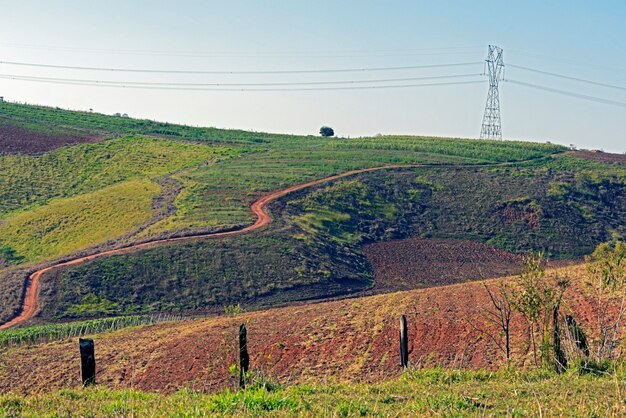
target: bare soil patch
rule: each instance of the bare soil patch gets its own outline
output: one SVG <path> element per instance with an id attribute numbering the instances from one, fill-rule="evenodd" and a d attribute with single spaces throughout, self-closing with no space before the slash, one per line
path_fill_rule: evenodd
<path id="1" fill-rule="evenodd" d="M 236 385 L 236 378 L 228 370 L 236 363 L 238 354 L 237 340 L 239 324 L 247 323 L 252 368 L 279 382 L 331 381 L 374 382 L 396 377 L 401 373 L 398 350 L 398 317 L 404 313 L 408 317 L 410 359 L 412 363 L 427 366 L 437 365 L 474 368 L 497 368 L 503 364 L 502 353 L 479 329 L 490 329 L 482 313 L 482 308 L 490 303 L 481 284 L 476 282 L 336 301 L 278 308 L 265 311 L 176 323 L 168 323 L 96 336 L 96 359 L 98 367 L 98 383 L 105 387 L 171 392 L 183 387 L 204 391 L 212 391 Z M 77 337 L 69 341 L 58 342 L 0 352 L 0 391 L 36 393 L 63 387 L 80 387 L 80 361 Z M 573 314 L 586 331 L 592 333 L 595 316 L 591 298 L 583 289 L 584 266 L 576 266 L 548 272 L 549 276 L 570 277 L 573 286 L 568 292 L 567 314 Z M 527 341 L 527 329 L 521 317 L 515 314 L 512 324 L 513 363 L 520 365 L 530 363 L 532 358 Z"/>
<path id="2" fill-rule="evenodd" d="M 595 151 L 574 151 L 569 154 L 575 157 L 603 163 L 616 164 L 626 164 L 626 154 L 618 154 L 610 153 Z"/>
<path id="3" fill-rule="evenodd" d="M 0 154 L 38 154 L 50 151 L 63 146 L 84 143 L 93 143 L 101 141 L 105 139 L 94 136 L 75 134 L 60 135 L 54 134 L 49 134 L 33 131 L 20 126 L 0 123 Z"/>
<path id="4" fill-rule="evenodd" d="M 388 292 L 438 286 L 488 278 L 519 274 L 523 269 L 523 256 L 502 250 L 492 246 L 473 241 L 455 240 L 440 240 L 409 239 L 376 243 L 365 246 L 364 251 L 374 271 L 375 284 L 374 291 L 379 292 Z"/>

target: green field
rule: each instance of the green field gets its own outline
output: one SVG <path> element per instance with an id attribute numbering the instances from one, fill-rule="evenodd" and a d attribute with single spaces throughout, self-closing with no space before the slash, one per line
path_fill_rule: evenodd
<path id="1" fill-rule="evenodd" d="M 309 384 L 281 386 L 260 378 L 254 386 L 242 391 L 226 391 L 215 394 L 207 394 L 187 389 L 168 395 L 127 390 L 111 390 L 104 388 L 91 388 L 83 390 L 67 389 L 45 394 L 25 396 L 14 394 L 0 394 L 0 417 L 42 417 L 77 416 L 107 417 L 114 416 L 334 416 L 340 417 L 383 416 L 397 417 L 418 416 L 545 416 L 574 416 L 583 417 L 622 416 L 626 413 L 624 380 L 626 376 L 622 367 L 617 373 L 601 377 L 588 374 L 582 375 L 574 371 L 559 375 L 544 371 L 503 370 L 496 372 L 455 370 L 437 368 L 410 370 L 396 380 L 378 384 L 313 383 Z"/>
<path id="2" fill-rule="evenodd" d="M 153 201 L 159 194 L 162 188 L 157 184 L 146 179 L 128 181 L 93 192 L 69 198 L 54 200 L 49 205 L 7 217 L 0 227 L 0 246 L 12 249 L 21 262 L 29 262 L 55 258 L 97 245 L 120 236 L 147 221 L 151 218 Z"/>
<path id="3" fill-rule="evenodd" d="M 84 144 L 63 148 L 38 156 L 12 155 L 0 156 L 0 219 L 15 211 L 22 211 L 49 203 L 51 199 L 75 196 L 91 192 L 125 181 L 139 178 L 156 177 L 182 170 L 209 160 L 232 155 L 235 151 L 223 148 L 216 148 L 141 137 L 126 137 L 95 144 Z"/>

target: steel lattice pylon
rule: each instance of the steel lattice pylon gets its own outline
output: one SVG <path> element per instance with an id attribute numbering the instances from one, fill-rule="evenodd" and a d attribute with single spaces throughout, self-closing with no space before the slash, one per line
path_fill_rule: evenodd
<path id="1" fill-rule="evenodd" d="M 503 49 L 496 46 L 489 45 L 488 56 L 486 60 L 486 73 L 489 78 L 489 90 L 486 103 L 481 131 L 480 139 L 502 139 L 499 92 L 499 81 L 503 80 L 504 72 Z"/>

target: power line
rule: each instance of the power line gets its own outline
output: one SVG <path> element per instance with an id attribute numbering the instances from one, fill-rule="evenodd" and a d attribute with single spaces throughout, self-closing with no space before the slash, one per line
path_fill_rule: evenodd
<path id="1" fill-rule="evenodd" d="M 11 79 L 22 81 L 30 81 L 55 84 L 87 86 L 108 87 L 133 89 L 156 90 L 181 91 L 273 91 L 277 92 L 284 91 L 319 91 L 342 90 L 392 89 L 397 88 L 429 87 L 430 86 L 445 86 L 475 84 L 484 83 L 484 81 L 466 81 L 414 84 L 389 85 L 377 86 L 353 86 L 331 87 L 314 87 L 308 88 L 304 87 L 284 88 L 224 88 L 202 87 L 166 86 L 138 85 L 112 84 L 103 84 L 68 81 L 61 81 L 41 79 L 31 80 L 23 80 L 17 77 L 12 78 L 0 76 L 0 78 Z"/>
<path id="2" fill-rule="evenodd" d="M 626 87 L 609 84 L 604 83 L 591 80 L 583 79 L 575 77 L 563 75 L 527 67 L 513 64 L 507 64 L 507 66 L 527 71 L 560 78 L 589 84 L 594 85 L 610 88 L 622 90 L 626 90 Z"/>
<path id="3" fill-rule="evenodd" d="M 568 66 L 573 66 L 600 69 L 606 71 L 623 73 L 626 69 L 626 68 L 615 67 L 611 67 L 606 65 L 597 65 L 570 59 L 559 58 L 549 55 L 538 54 L 534 53 L 530 53 L 517 50 L 512 51 L 517 54 L 523 55 L 529 57 L 544 59 L 555 62 L 564 63 L 568 64 Z"/>
<path id="4" fill-rule="evenodd" d="M 408 70 L 432 68 L 441 68 L 465 66 L 481 64 L 483 62 L 474 62 L 456 63 L 390 67 L 360 68 L 336 69 L 302 70 L 278 70 L 256 71 L 219 71 L 197 70 L 171 70 L 149 69 L 114 68 L 92 67 L 61 65 L 7 61 L 0 61 L 0 64 L 9 65 L 30 67 L 96 71 L 139 73 L 179 74 L 298 74 L 331 73 L 364 72 Z"/>
<path id="5" fill-rule="evenodd" d="M 581 99 L 600 103 L 610 105 L 622 107 L 626 107 L 626 102 L 620 102 L 593 96 L 570 92 L 539 85 L 508 79 L 504 81 L 514 84 L 527 87 L 550 92 L 569 96 Z"/>
<path id="6" fill-rule="evenodd" d="M 355 56 L 369 56 L 404 55 L 432 55 L 465 54 L 470 53 L 461 51 L 479 50 L 483 48 L 479 46 L 445 47 L 400 49 L 354 50 L 292 51 L 241 52 L 223 51 L 191 51 L 169 50 L 145 50 L 79 47 L 72 47 L 53 45 L 41 45 L 18 43 L 12 43 L 0 42 L 0 45 L 5 45 L 11 47 L 65 51 L 72 52 L 85 52 L 119 54 L 145 55 L 168 56 L 197 57 L 298 57 L 306 56 L 307 57 L 332 57 Z"/>
<path id="7" fill-rule="evenodd" d="M 379 83 L 402 82 L 424 80 L 444 79 L 474 77 L 483 75 L 477 72 L 473 74 L 464 74 L 417 77 L 377 79 L 359 80 L 329 81 L 287 82 L 242 83 L 188 83 L 166 82 L 119 81 L 103 80 L 47 77 L 33 76 L 26 76 L 10 74 L 0 74 L 0 78 L 6 79 L 26 81 L 59 82 L 67 82 L 92 85 L 95 84 L 119 86 L 156 86 L 179 87 L 231 87 L 236 86 L 241 87 L 264 86 L 288 86 L 311 85 L 330 85 L 353 84 Z"/>

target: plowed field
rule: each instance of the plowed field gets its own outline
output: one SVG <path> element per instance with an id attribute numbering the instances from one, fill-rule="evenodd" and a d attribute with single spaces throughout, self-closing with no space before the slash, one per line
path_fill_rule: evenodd
<path id="1" fill-rule="evenodd" d="M 603 163 L 616 164 L 626 164 L 626 154 L 618 154 L 602 152 L 594 151 L 575 151 L 570 153 L 575 157 L 589 160 Z"/>
<path id="2" fill-rule="evenodd" d="M 319 382 L 329 380 L 352 381 L 381 381 L 400 374 L 398 350 L 398 317 L 403 314 L 408 315 L 411 362 L 426 365 L 441 364 L 477 368 L 494 368 L 502 364 L 502 355 L 494 344 L 480 329 L 489 329 L 481 313 L 482 307 L 488 304 L 486 293 L 480 283 L 475 282 L 338 301 L 287 307 L 258 312 L 124 330 L 95 337 L 99 384 L 117 388 L 131 387 L 144 390 L 170 392 L 182 387 L 208 391 L 234 385 L 235 378 L 228 369 L 236 363 L 238 326 L 247 322 L 252 369 L 260 371 L 281 382 L 301 382 L 312 378 Z M 39 392 L 67 386 L 79 387 L 80 363 L 77 338 L 67 341 L 11 350 L 0 354 L 0 391 Z M 586 296 L 583 285 L 584 269 L 581 265 L 549 271 L 548 276 L 570 277 L 573 285 L 566 294 L 566 312 L 574 314 L 579 324 L 591 333 L 594 319 L 591 298 Z M 515 363 L 528 363 L 531 357 L 528 350 L 526 326 L 517 314 L 512 321 L 513 358 Z"/>
<path id="3" fill-rule="evenodd" d="M 92 143 L 104 140 L 95 136 L 84 135 L 86 136 L 68 134 L 64 135 L 47 134 L 29 130 L 19 126 L 3 124 L 0 124 L 0 154 L 37 154 L 53 150 L 62 146 L 71 145 L 82 143 Z"/>
<path id="4" fill-rule="evenodd" d="M 518 274 L 523 270 L 523 256 L 473 241 L 408 239 L 370 244 L 365 247 L 364 251 L 373 268 L 375 280 L 375 290 L 379 292 L 400 291 L 458 283 L 474 280 Z"/>

